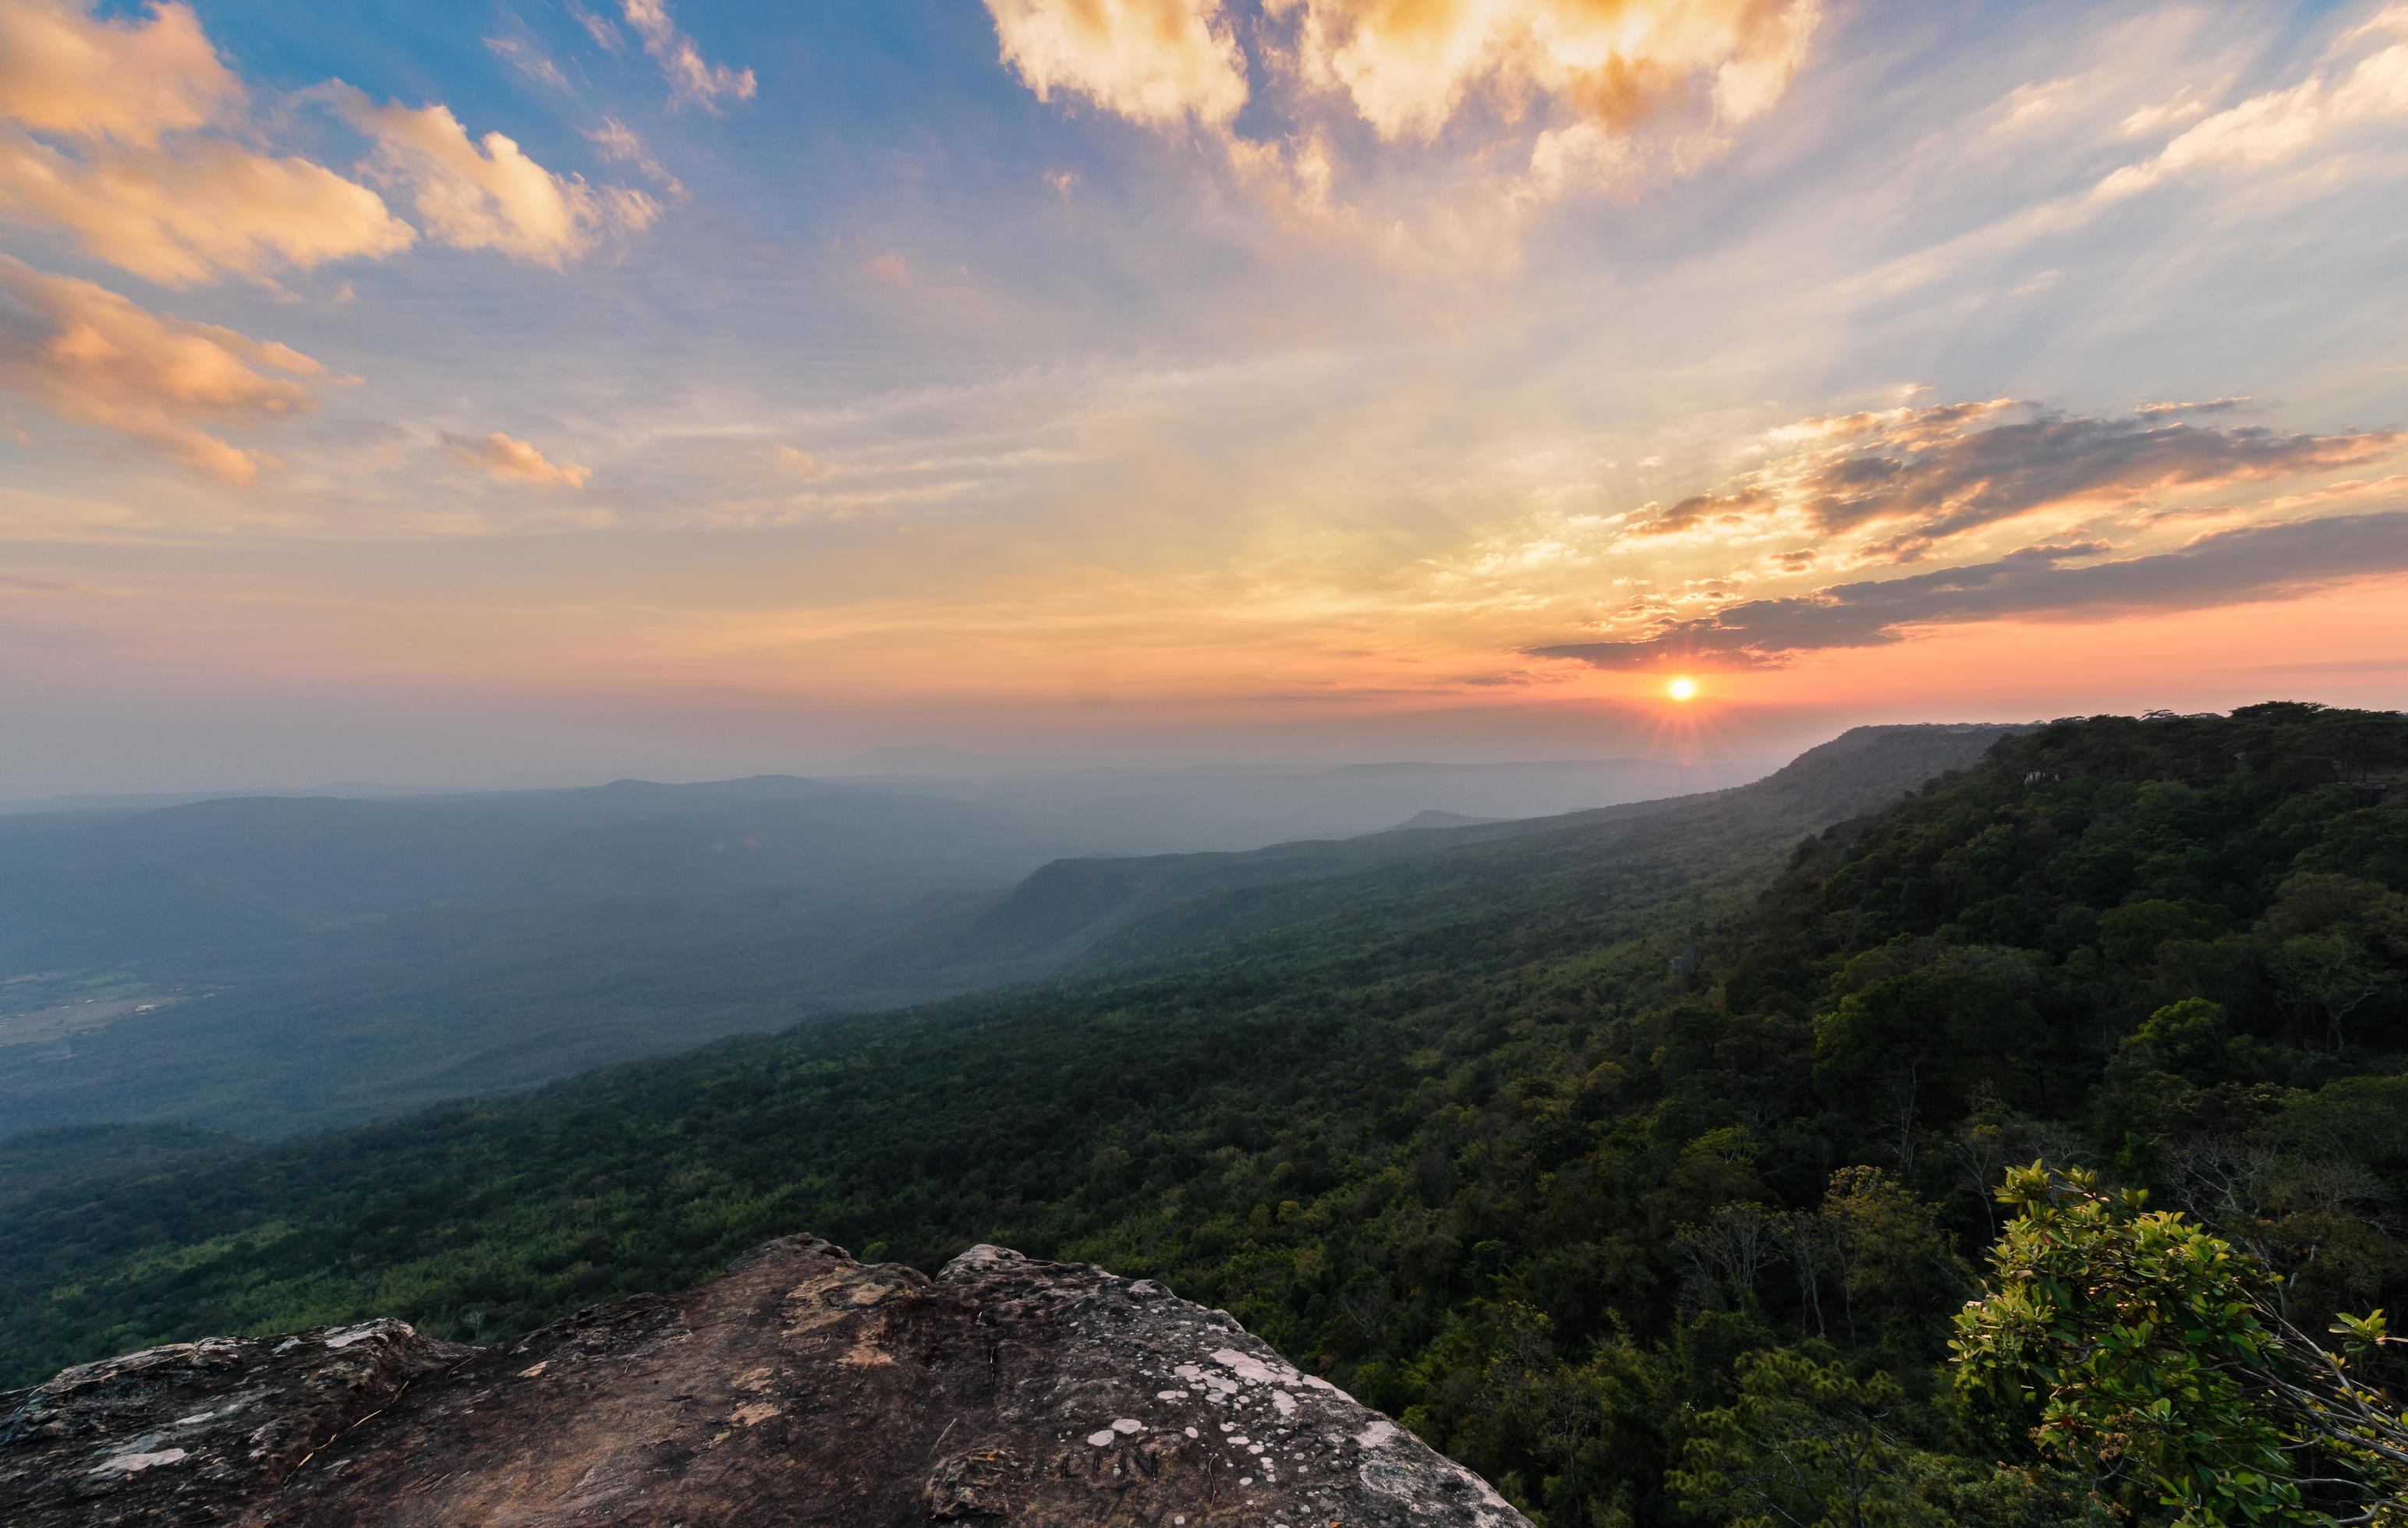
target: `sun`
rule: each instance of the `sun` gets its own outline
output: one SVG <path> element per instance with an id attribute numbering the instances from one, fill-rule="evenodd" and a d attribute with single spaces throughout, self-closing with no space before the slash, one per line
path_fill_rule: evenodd
<path id="1" fill-rule="evenodd" d="M 1687 702 L 1698 694 L 1698 683 L 1690 677 L 1684 675 L 1671 678 L 1667 686 L 1667 693 L 1673 701 Z"/>

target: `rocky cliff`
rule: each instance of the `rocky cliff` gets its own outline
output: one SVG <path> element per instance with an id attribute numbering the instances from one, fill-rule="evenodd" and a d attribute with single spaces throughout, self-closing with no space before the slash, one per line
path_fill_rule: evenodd
<path id="1" fill-rule="evenodd" d="M 480 1524 L 974 1524 L 1251 1528 L 1377 1525 L 1488 1528 L 1526 1522 L 1482 1481 L 1320 1379 L 1300 1374 L 1224 1313 L 1197 1307 L 1154 1283 L 978 1246 L 932 1278 L 901 1265 L 864 1265 L 819 1238 L 795 1236 L 755 1250 L 720 1278 L 681 1294 L 599 1307 L 496 1349 L 435 1342 L 391 1320 L 261 1339 L 205 1339 L 69 1369 L 36 1390 L 0 1396 L 0 1521 L 21 1528 L 227 1524 L 458 1528 Z"/>

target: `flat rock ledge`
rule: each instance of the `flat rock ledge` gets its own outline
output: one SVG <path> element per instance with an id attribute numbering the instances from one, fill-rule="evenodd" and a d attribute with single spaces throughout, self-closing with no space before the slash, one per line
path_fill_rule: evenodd
<path id="1" fill-rule="evenodd" d="M 1487 1484 L 1323 1380 L 1300 1374 L 1228 1316 L 1178 1299 L 1161 1285 L 980 1245 L 931 1278 L 903 1265 L 865 1265 L 820 1238 L 797 1235 L 756 1248 L 719 1278 L 680 1294 L 602 1305 L 493 1349 L 436 1342 L 392 1320 L 258 1339 L 205 1339 L 72 1368 L 35 1390 L 0 1395 L 0 1521 L 16 1528 L 150 1528 L 155 1525 L 673 1525 L 846 1524 L 1140 1525 L 1143 1528 L 1528 1528 Z"/>

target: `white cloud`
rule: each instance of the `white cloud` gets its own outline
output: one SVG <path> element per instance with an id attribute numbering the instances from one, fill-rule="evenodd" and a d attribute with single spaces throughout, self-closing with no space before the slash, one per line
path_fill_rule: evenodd
<path id="1" fill-rule="evenodd" d="M 229 329 L 156 315 L 94 283 L 41 272 L 0 255 L 0 385 L 31 398 L 65 419 L 130 436 L 203 476 L 236 486 L 253 483 L 274 458 L 230 444 L 211 430 L 272 421 L 306 412 L 313 401 L 299 378 L 322 375 L 318 362 L 280 344 L 257 340 Z"/>
<path id="2" fill-rule="evenodd" d="M 379 106 L 351 87 L 331 84 L 319 91 L 351 124 L 377 141 L 369 171 L 389 187 L 408 196 L 430 236 L 461 249 L 491 249 L 556 267 L 584 253 L 606 233 L 640 231 L 659 217 L 660 204 L 641 192 L 616 186 L 593 187 L 578 177 L 555 175 L 525 154 L 510 137 L 494 131 L 474 141 L 449 107 L 438 103 L 413 109 L 394 102 Z"/>
<path id="3" fill-rule="evenodd" d="M 2155 158 L 2120 168 L 2097 184 L 2093 199 L 2109 202 L 2132 195 L 2178 176 L 2214 169 L 2253 170 L 2297 160 L 2359 128 L 2408 120 L 2408 44 L 2400 42 L 2362 59 L 2337 81 L 2315 75 L 2287 89 L 2266 92 L 2198 121 L 2172 140 Z"/>
<path id="4" fill-rule="evenodd" d="M 1625 130 L 1683 104 L 1701 106 L 1720 121 L 1738 124 L 1762 115 L 1783 93 L 1820 18 L 1816 0 L 1641 0 L 1600 6 L 1593 0 L 1274 0 L 1273 9 L 1299 14 L 1298 58 L 1309 76 L 1345 91 L 1358 114 L 1385 138 L 1429 140 L 1456 117 L 1474 93 L 1485 93 L 1510 107 L 1542 95 L 1570 118 Z"/>
<path id="5" fill-rule="evenodd" d="M 1331 104 L 1386 141 L 1432 148 L 1442 134 L 1466 122 L 1481 141 L 1465 147 L 1471 159 L 1512 163 L 1499 149 L 1526 156 L 1526 169 L 1506 194 L 1518 202 L 1650 172 L 1686 174 L 1726 149 L 1733 130 L 1768 113 L 1785 93 L 1820 20 L 1820 0 L 1265 0 L 1263 25 L 1242 35 L 1221 0 L 988 0 L 1005 62 L 1039 98 L 1070 93 L 1135 122 L 1164 129 L 1193 123 L 1216 132 L 1236 171 L 1301 221 L 1334 226 L 1354 222 L 1337 194 Z M 1233 125 L 1258 79 L 1269 92 L 1265 112 L 1286 120 L 1269 134 L 1240 138 Z"/>
<path id="6" fill-rule="evenodd" d="M 1086 97 L 1105 109 L 1142 124 L 1168 127 L 1191 119 L 1209 125 L 1226 124 L 1245 105 L 1249 93 L 1245 61 L 1219 0 L 986 0 L 1000 39 L 1002 58 L 1040 99 L 1050 100 L 1057 90 Z"/>
<path id="7" fill-rule="evenodd" d="M 578 21 L 600 47 L 613 53 L 624 52 L 627 45 L 624 36 L 610 21 L 573 0 L 565 0 L 566 7 L 573 19 Z"/>
<path id="8" fill-rule="evenodd" d="M 524 39 L 507 36 L 492 36 L 482 39 L 486 48 L 527 77 L 550 87 L 566 92 L 571 89 L 568 79 L 558 64 Z"/>
<path id="9" fill-rule="evenodd" d="M 2091 106 L 2113 110 L 2087 124 L 2080 150 L 2181 128 L 2158 152 L 2123 164 L 2071 193 L 2036 201 L 1943 240 L 1868 266 L 1854 281 L 1856 289 L 1893 297 L 2010 256 L 2035 243 L 2073 234 L 2137 196 L 2186 185 L 2257 195 L 2287 188 L 2326 189 L 2360 178 L 2399 174 L 2398 125 L 2408 121 L 2408 42 L 2365 51 L 2369 44 L 2408 30 L 2408 5 L 2400 5 L 2337 36 L 2323 52 L 2324 68 L 2295 82 L 2260 91 L 2224 109 L 2208 111 L 2205 101 L 2223 89 L 2193 87 L 2154 106 L 2129 109 L 2130 68 L 2098 70 Z M 2154 70 L 2219 79 L 2230 73 L 2231 60 L 2169 53 Z M 2145 39 L 2110 36 L 2101 52 L 2145 54 Z M 1920 174 L 1942 173 L 1925 164 Z"/>
<path id="10" fill-rule="evenodd" d="M 2196 92 L 2186 90 L 2171 99 L 2143 107 L 2128 113 L 2117 125 L 2117 136 L 2129 138 L 2140 137 L 2195 121 L 2209 110 L 2208 103 Z"/>
<path id="11" fill-rule="evenodd" d="M 671 101 L 697 104 L 716 112 L 724 97 L 748 102 L 755 95 L 756 80 L 751 68 L 738 70 L 705 60 L 692 38 L 676 27 L 665 0 L 623 0 L 625 18 L 671 87 Z"/>
<path id="12" fill-rule="evenodd" d="M 682 183 L 649 153 L 639 137 L 621 121 L 606 117 L 600 126 L 587 131 L 585 136 L 607 159 L 634 163 L 643 174 L 659 183 L 669 195 L 675 196 L 683 193 Z"/>

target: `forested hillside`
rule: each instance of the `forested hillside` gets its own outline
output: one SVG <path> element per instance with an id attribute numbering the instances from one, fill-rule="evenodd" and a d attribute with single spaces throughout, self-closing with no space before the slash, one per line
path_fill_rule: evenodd
<path id="1" fill-rule="evenodd" d="M 228 1159 L 212 1140 L 111 1181 L 64 1180 L 18 1197 L 0 1246 L 0 1338 L 18 1383 L 68 1361 L 165 1337 L 394 1312 L 458 1335 L 493 1335 L 603 1295 L 689 1279 L 760 1235 L 808 1226 L 871 1256 L 933 1263 L 981 1238 L 1153 1276 L 1211 1304 L 1485 1475 L 1546 1524 L 2171 1522 L 2192 1507 L 2162 1474 L 2145 1403 L 2101 1435 L 2078 1407 L 2042 1417 L 2026 1391 L 2046 1352 L 1995 1358 L 1984 1385 L 1952 1383 L 1952 1320 L 1984 1287 L 2079 1237 L 1992 1195 L 2015 1163 L 2086 1165 L 2214 1234 L 2189 1246 L 2305 1332 L 2408 1296 L 2408 718 L 2277 704 L 2216 717 L 2064 721 L 1999 742 L 1985 767 L 1943 778 L 1890 810 L 1802 841 L 1769 887 L 1709 819 L 1615 835 L 1611 852 L 1527 838 L 1442 872 L 1423 862 L 1251 937 L 1235 912 L 1225 949 L 1111 983 L 836 1024 Z M 2363 1521 L 2380 1457 L 2340 1450 L 2321 1484 L 2271 1483 L 2259 1521 Z M 2229 1377 L 2209 1364 L 2159 1398 L 2181 1420 Z M 2373 1387 L 2401 1378 L 2379 1340 L 2353 1371 Z"/>

